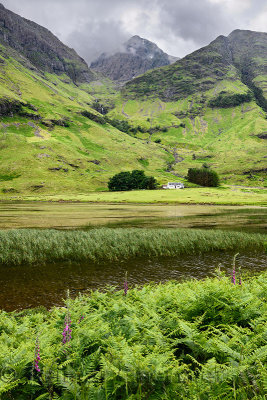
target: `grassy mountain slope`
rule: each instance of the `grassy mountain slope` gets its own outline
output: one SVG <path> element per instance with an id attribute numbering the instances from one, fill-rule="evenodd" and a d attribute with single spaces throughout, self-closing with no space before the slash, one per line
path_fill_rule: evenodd
<path id="1" fill-rule="evenodd" d="M 220 36 L 208 46 L 195 52 L 172 65 L 149 72 L 127 83 L 122 91 L 121 97 L 117 99 L 116 108 L 109 114 L 126 120 L 135 127 L 141 126 L 143 133 L 138 132 L 136 136 L 149 143 L 154 141 L 174 155 L 175 161 L 169 166 L 169 170 L 181 177 L 185 176 L 188 168 L 206 163 L 216 169 L 226 182 L 255 185 L 264 185 L 266 173 L 266 142 L 267 122 L 266 117 L 267 61 L 266 57 L 267 45 L 267 34 L 247 31 L 235 31 L 227 38 Z"/>
<path id="2" fill-rule="evenodd" d="M 57 74 L 66 73 L 74 82 L 91 82 L 94 78 L 94 73 L 89 69 L 86 63 L 76 52 L 65 45 L 47 29 L 8 10 L 0 3 L 0 42 L 9 46 L 19 52 L 20 56 L 20 61 L 25 63 L 32 69 L 37 69 Z M 31 65 L 27 64 L 29 60 Z"/>
<path id="3" fill-rule="evenodd" d="M 266 153 L 264 145 L 267 130 L 266 109 L 266 97 L 267 79 L 266 64 L 267 34 L 247 31 L 235 31 L 226 38 L 221 36 L 204 48 L 199 50 L 169 66 L 153 70 L 127 83 L 119 94 L 113 82 L 91 70 L 75 52 L 65 46 L 47 30 L 0 7 L 0 194 L 16 198 L 23 195 L 83 194 L 93 190 L 106 190 L 109 177 L 122 170 L 144 169 L 146 174 L 153 175 L 162 183 L 169 181 L 185 179 L 188 168 L 206 163 L 218 171 L 224 182 L 263 187 L 266 170 Z M 96 100 L 107 108 L 109 121 L 92 108 Z M 71 60 L 71 69 L 67 60 Z"/>
<path id="4" fill-rule="evenodd" d="M 76 86 L 67 75 L 58 75 L 33 70 L 18 62 L 19 54 L 9 47 L 0 46 L 0 111 L 1 115 L 0 128 L 0 147 L 1 151 L 0 178 L 0 190 L 5 193 L 14 193 L 16 197 L 20 193 L 48 193 L 85 192 L 98 189 L 105 189 L 110 176 L 121 170 L 144 168 L 148 174 L 154 174 L 156 169 L 161 177 L 169 156 L 166 152 L 159 148 L 153 143 L 149 146 L 134 138 L 119 131 L 107 123 L 103 125 L 80 114 L 84 111 L 101 119 L 101 115 L 94 111 L 90 105 L 95 99 L 87 93 L 85 83 L 81 88 Z M 143 159 L 148 160 L 144 167 Z"/>

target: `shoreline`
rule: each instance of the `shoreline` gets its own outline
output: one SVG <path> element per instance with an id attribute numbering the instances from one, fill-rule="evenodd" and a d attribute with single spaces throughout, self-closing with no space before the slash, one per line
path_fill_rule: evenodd
<path id="1" fill-rule="evenodd" d="M 101 192 L 92 191 L 87 193 L 76 193 L 70 192 L 50 194 L 25 194 L 13 196 L 0 194 L 0 203 L 27 203 L 31 202 L 54 203 L 65 203 L 120 204 L 153 204 L 164 205 L 204 205 L 208 206 L 212 205 L 233 206 L 267 206 L 267 188 L 257 189 L 224 187 L 222 188 L 187 188 L 179 190 L 144 190 L 112 192 L 105 191 Z"/>

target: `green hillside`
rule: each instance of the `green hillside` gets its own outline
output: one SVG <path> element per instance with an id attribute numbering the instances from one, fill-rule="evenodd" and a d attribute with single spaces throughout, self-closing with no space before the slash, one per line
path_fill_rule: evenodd
<path id="1" fill-rule="evenodd" d="M 108 177 L 121 170 L 144 168 L 148 174 L 156 173 L 160 178 L 163 174 L 170 156 L 155 144 L 146 145 L 141 141 L 119 131 L 108 123 L 100 124 L 82 115 L 83 111 L 88 111 L 91 118 L 102 121 L 102 117 L 89 106 L 95 99 L 85 91 L 86 83 L 80 88 L 75 85 L 67 75 L 57 75 L 30 70 L 16 60 L 17 56 L 11 49 L 0 46 L 0 88 L 1 92 L 0 107 L 1 118 L 0 127 L 0 142 L 1 154 L 0 177 L 1 193 L 23 193 L 27 192 L 52 193 L 69 191 L 74 192 L 85 192 L 93 190 L 104 190 L 107 186 Z M 147 159 L 145 167 L 142 160 Z"/>
<path id="2" fill-rule="evenodd" d="M 155 142 L 174 155 L 175 159 L 168 169 L 180 177 L 184 177 L 189 167 L 200 166 L 205 163 L 217 170 L 225 182 L 250 185 L 264 185 L 266 173 L 266 142 L 267 122 L 266 118 L 267 104 L 267 34 L 247 31 L 235 31 L 227 38 L 221 36 L 209 45 L 191 54 L 172 65 L 149 72 L 127 83 L 122 91 L 121 98 L 117 100 L 115 109 L 109 114 L 128 121 L 128 123 L 136 127 L 140 126 L 143 133 L 137 132 L 136 136 L 148 143 Z"/>
<path id="3" fill-rule="evenodd" d="M 71 49 L 64 45 L 49 31 L 10 12 L 1 5 L 0 10 L 0 189 L 1 198 L 16 198 L 22 196 L 85 194 L 90 191 L 107 190 L 108 179 L 117 172 L 142 168 L 147 175 L 153 175 L 162 183 L 175 180 L 185 181 L 188 168 L 205 165 L 210 166 L 220 174 L 222 183 L 255 186 L 265 186 L 266 154 L 267 110 L 266 99 L 267 81 L 266 64 L 267 34 L 247 31 L 235 31 L 227 38 L 221 36 L 208 46 L 193 53 L 171 65 L 153 70 L 127 83 L 120 92 L 112 81 L 89 69 L 85 62 Z M 33 52 L 29 43 L 35 43 L 38 51 Z"/>

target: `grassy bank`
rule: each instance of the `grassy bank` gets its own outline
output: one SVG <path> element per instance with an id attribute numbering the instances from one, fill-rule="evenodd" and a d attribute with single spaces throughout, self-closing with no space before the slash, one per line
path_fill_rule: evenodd
<path id="1" fill-rule="evenodd" d="M 111 290 L 106 293 L 92 292 L 90 296 L 82 296 L 66 302 L 67 307 L 48 311 L 28 310 L 19 314 L 0 312 L 0 372 L 0 396 L 2 400 L 16 399 L 107 400 L 158 400 L 189 399 L 210 400 L 221 399 L 264 400 L 267 389 L 267 341 L 266 337 L 267 319 L 267 273 L 244 282 L 240 285 L 233 285 L 228 277 L 221 276 L 203 281 L 189 281 L 184 283 L 170 282 L 163 285 L 148 285 L 139 290 L 130 288 L 125 296 L 122 291 L 115 292 Z"/>
<path id="2" fill-rule="evenodd" d="M 96 262 L 121 260 L 126 260 L 134 257 L 175 256 L 182 254 L 187 254 L 229 250 L 238 251 L 246 249 L 263 250 L 267 235 L 257 234 L 251 234 L 239 232 L 189 229 L 151 229 L 129 228 L 121 229 L 101 228 L 88 231 L 65 231 L 28 229 L 0 231 L 0 264 L 9 265 L 15 265 L 27 263 L 40 263 L 62 261 L 80 262 L 89 261 Z"/>
<path id="3" fill-rule="evenodd" d="M 181 190 L 146 190 L 122 192 L 93 192 L 83 193 L 72 191 L 68 192 L 67 190 L 60 194 L 56 193 L 37 193 L 21 195 L 13 194 L 0 194 L 0 200 L 5 201 L 69 201 L 111 203 L 152 203 L 185 204 L 205 204 L 228 205 L 267 205 L 266 197 L 267 193 L 267 188 L 256 189 L 252 188 L 224 187 L 226 188 L 188 188 Z"/>

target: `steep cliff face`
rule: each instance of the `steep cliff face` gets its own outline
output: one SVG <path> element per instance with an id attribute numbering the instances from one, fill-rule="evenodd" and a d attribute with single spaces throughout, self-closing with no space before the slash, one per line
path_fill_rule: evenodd
<path id="1" fill-rule="evenodd" d="M 123 44 L 120 49 L 113 54 L 103 54 L 95 61 L 91 63 L 91 68 L 102 73 L 106 76 L 115 81 L 124 82 L 128 81 L 137 76 L 151 69 L 168 65 L 177 60 L 177 58 L 170 56 L 162 51 L 157 45 L 136 35 Z"/>
<path id="2" fill-rule="evenodd" d="M 266 100 L 267 88 L 267 33 L 237 30 L 231 33 L 228 37 L 220 36 L 208 45 L 196 51 L 173 64 L 162 69 L 151 71 L 127 83 L 125 93 L 130 93 L 134 96 L 140 96 L 148 94 L 158 96 L 163 100 L 177 100 L 199 92 L 204 93 L 215 87 L 219 81 L 223 81 L 228 82 L 230 86 L 235 82 L 241 82 L 251 89 L 264 107 L 267 109 L 267 105 L 264 106 L 264 97 Z"/>
<path id="3" fill-rule="evenodd" d="M 89 82 L 93 80 L 94 75 L 82 58 L 78 56 L 76 52 L 65 45 L 47 29 L 8 10 L 0 3 L 0 43 L 7 45 L 26 57 L 37 69 L 57 74 L 58 75 L 65 73 L 76 83 L 83 82 Z"/>
<path id="4" fill-rule="evenodd" d="M 232 58 L 232 62 L 240 72 L 242 82 L 246 85 L 253 91 L 257 104 L 262 107 L 265 112 L 267 112 L 267 33 L 261 32 L 256 32 L 245 30 L 235 30 L 228 36 L 229 46 L 231 50 Z"/>

